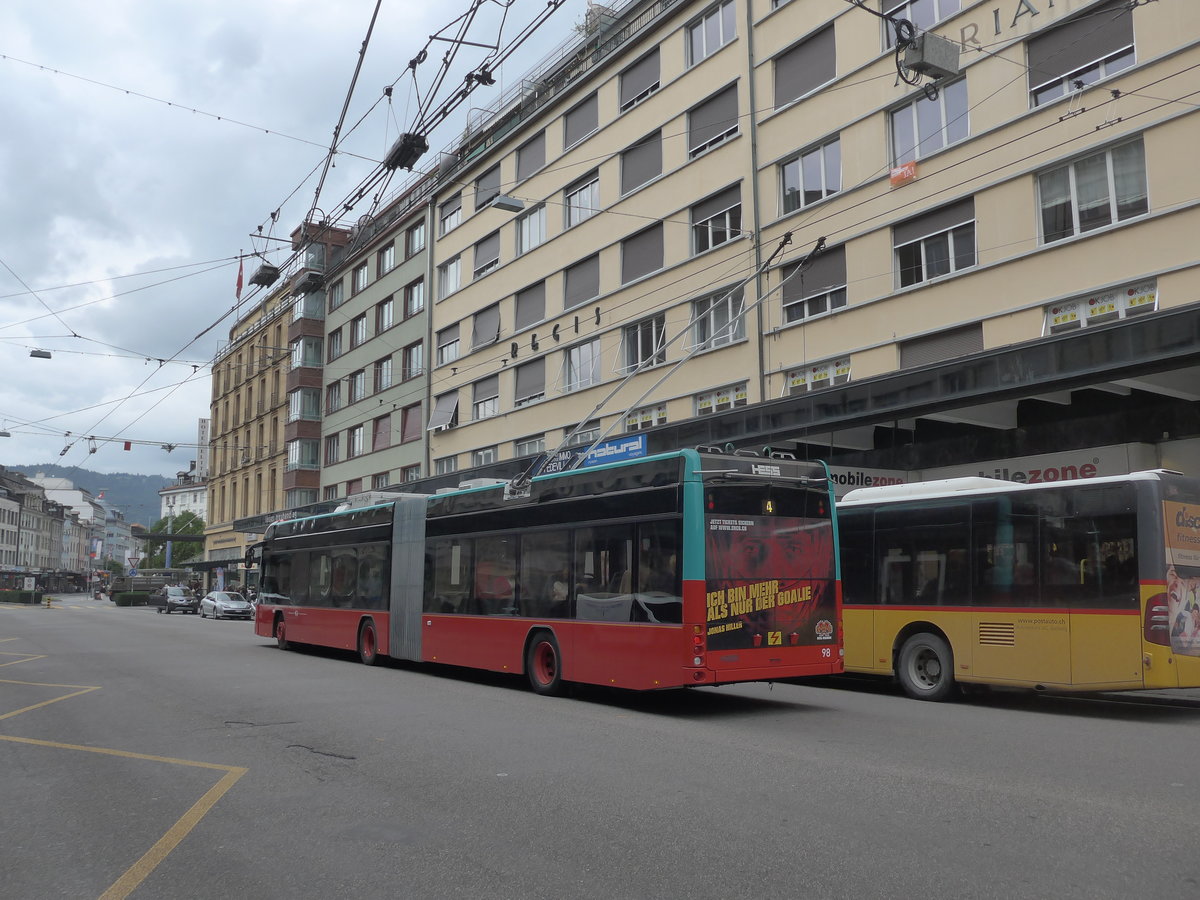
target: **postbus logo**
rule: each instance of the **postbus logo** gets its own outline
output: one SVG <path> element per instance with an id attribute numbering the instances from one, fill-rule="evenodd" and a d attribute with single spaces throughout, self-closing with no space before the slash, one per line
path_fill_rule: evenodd
<path id="1" fill-rule="evenodd" d="M 833 624 L 828 620 L 822 619 L 817 622 L 815 626 L 815 632 L 817 640 L 822 641 L 828 641 L 833 639 Z"/>

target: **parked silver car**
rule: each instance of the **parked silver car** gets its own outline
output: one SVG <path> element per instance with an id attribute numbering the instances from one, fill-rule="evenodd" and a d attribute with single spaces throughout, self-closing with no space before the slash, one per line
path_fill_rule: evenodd
<path id="1" fill-rule="evenodd" d="M 200 602 L 200 613 L 201 617 L 211 616 L 215 619 L 224 618 L 238 618 L 249 619 L 253 617 L 254 608 L 241 593 L 225 591 L 214 591 L 207 594 Z"/>

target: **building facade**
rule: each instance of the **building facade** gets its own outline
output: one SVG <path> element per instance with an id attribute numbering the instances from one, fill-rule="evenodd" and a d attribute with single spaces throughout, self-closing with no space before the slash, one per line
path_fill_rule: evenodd
<path id="1" fill-rule="evenodd" d="M 651 451 L 703 443 L 781 449 L 830 459 L 843 478 L 918 478 L 1047 458 L 1079 465 L 1200 467 L 1194 370 L 1200 334 L 1200 277 L 1190 236 L 1199 224 L 1200 175 L 1184 153 L 1200 113 L 1187 99 L 1200 87 L 1200 6 L 1087 0 L 875 4 L 957 44 L 961 71 L 929 88 L 897 78 L 894 32 L 882 19 L 841 0 L 724 0 L 718 3 L 630 3 L 612 14 L 499 103 L 442 169 L 434 210 L 430 444 L 434 475 L 452 483 L 465 468 L 510 475 L 538 453 L 569 441 L 638 433 Z"/>

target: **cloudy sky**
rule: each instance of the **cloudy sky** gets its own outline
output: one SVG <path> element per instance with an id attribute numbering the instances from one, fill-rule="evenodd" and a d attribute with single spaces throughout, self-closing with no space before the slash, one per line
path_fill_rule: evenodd
<path id="1" fill-rule="evenodd" d="M 314 206 L 317 183 L 377 0 L 200 0 L 190 3 L 155 0 L 5 0 L 0 5 L 0 249 L 0 431 L 0 463 L 11 468 L 53 461 L 95 470 L 173 476 L 195 459 L 197 420 L 208 415 L 211 359 L 236 319 L 234 291 L 240 253 L 266 250 L 277 264 L 285 261 L 288 244 L 251 239 L 258 226 L 286 238 Z M 340 150 L 315 205 L 331 211 L 363 180 L 417 113 L 417 101 L 407 64 L 429 40 L 468 10 L 469 0 L 435 4 L 413 0 L 383 0 L 344 123 Z M 568 0 L 498 74 L 495 87 L 480 88 L 430 141 L 433 152 L 451 144 L 468 106 L 487 106 L 563 41 L 584 13 L 585 0 Z M 546 7 L 544 0 L 514 0 L 504 27 L 504 43 Z M 501 6 L 492 0 L 480 12 L 466 40 L 495 42 Z M 427 92 L 449 43 L 436 42 L 416 74 L 419 90 Z M 445 84 L 455 88 L 486 51 L 466 47 Z M 30 357 L 32 350 L 50 351 L 51 359 Z M 390 104 L 382 89 L 396 83 Z"/>

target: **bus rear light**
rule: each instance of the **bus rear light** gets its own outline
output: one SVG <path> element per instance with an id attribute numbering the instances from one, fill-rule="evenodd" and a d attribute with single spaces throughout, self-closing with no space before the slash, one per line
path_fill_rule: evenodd
<path id="1" fill-rule="evenodd" d="M 701 656 L 697 656 L 693 658 L 693 665 L 698 666 L 703 665 L 703 660 Z"/>
<path id="2" fill-rule="evenodd" d="M 1170 647 L 1170 628 L 1168 598 L 1166 593 L 1159 593 L 1147 600 L 1144 625 L 1144 638 L 1147 642 Z"/>
<path id="3" fill-rule="evenodd" d="M 700 635 L 693 635 L 693 644 L 697 649 L 702 648 L 704 643 L 704 638 Z"/>

